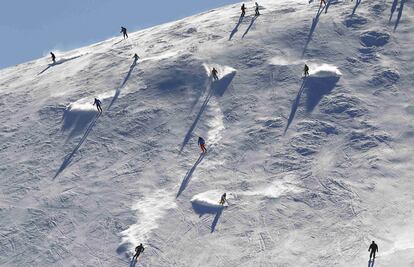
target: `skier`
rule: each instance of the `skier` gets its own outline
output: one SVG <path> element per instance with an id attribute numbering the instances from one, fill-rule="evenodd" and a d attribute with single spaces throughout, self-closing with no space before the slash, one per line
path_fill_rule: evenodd
<path id="1" fill-rule="evenodd" d="M 322 2 L 323 3 L 325 7 L 326 5 L 326 1 L 325 0 L 321 0 L 320 3 L 320 7 L 319 8 L 323 7 L 322 6 Z"/>
<path id="2" fill-rule="evenodd" d="M 309 68 L 305 63 L 304 70 L 304 77 L 310 76 L 309 75 Z"/>
<path id="3" fill-rule="evenodd" d="M 259 16 L 260 14 L 259 10 L 259 6 L 257 2 L 255 2 L 255 16 Z"/>
<path id="4" fill-rule="evenodd" d="M 102 104 L 100 100 L 96 98 L 95 98 L 93 106 L 94 105 L 96 104 L 98 112 L 102 113 L 102 111 L 101 104 Z"/>
<path id="5" fill-rule="evenodd" d="M 207 149 L 205 147 L 205 140 L 201 137 L 199 137 L 198 141 L 198 145 L 199 145 L 202 151 L 202 153 L 206 153 L 207 151 Z"/>
<path id="6" fill-rule="evenodd" d="M 242 10 L 241 17 L 243 17 L 245 16 L 245 12 L 246 8 L 244 2 L 241 7 L 241 12 Z"/>
<path id="7" fill-rule="evenodd" d="M 374 259 L 375 259 L 375 255 L 377 251 L 378 253 L 378 247 L 377 245 L 373 240 L 368 250 L 368 251 L 372 251 L 370 253 L 370 261 L 372 257 Z"/>
<path id="8" fill-rule="evenodd" d="M 135 252 L 136 252 L 132 259 L 133 262 L 134 260 L 137 261 L 140 254 L 141 253 L 145 250 L 141 242 L 140 245 L 135 248 Z"/>
<path id="9" fill-rule="evenodd" d="M 218 74 L 217 76 L 218 72 L 218 71 L 213 67 L 212 71 L 211 71 L 213 79 L 216 80 L 218 80 Z"/>
<path id="10" fill-rule="evenodd" d="M 56 62 L 55 58 L 56 60 L 56 58 L 54 53 L 52 52 L 50 52 L 50 54 L 54 65 Z"/>
<path id="11" fill-rule="evenodd" d="M 137 60 L 138 62 L 139 57 L 136 53 L 135 53 L 133 57 L 136 63 Z"/>
<path id="12" fill-rule="evenodd" d="M 119 32 L 123 34 L 123 38 L 125 39 L 128 38 L 127 29 L 126 28 L 121 26 L 121 31 Z"/>
<path id="13" fill-rule="evenodd" d="M 221 199 L 219 203 L 219 204 L 224 205 L 226 201 L 226 193 L 224 193 L 221 197 Z"/>

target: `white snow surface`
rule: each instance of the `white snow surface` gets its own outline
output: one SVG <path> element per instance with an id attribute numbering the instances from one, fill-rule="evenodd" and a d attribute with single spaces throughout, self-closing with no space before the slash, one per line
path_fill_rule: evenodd
<path id="1" fill-rule="evenodd" d="M 335 65 L 323 64 L 319 65 L 315 64 L 311 64 L 310 68 L 313 70 L 309 71 L 309 75 L 310 77 L 323 78 L 328 78 L 333 77 L 333 78 L 342 76 L 342 74 L 338 68 L 339 67 L 333 66 Z"/>
<path id="2" fill-rule="evenodd" d="M 192 197 L 191 202 L 197 205 L 198 205 L 209 208 L 218 209 L 222 207 L 222 206 L 219 202 L 223 193 L 216 190 L 212 190 L 204 192 L 195 195 Z M 227 199 L 231 199 L 228 196 Z"/>
<path id="3" fill-rule="evenodd" d="M 221 7 L 185 19 L 132 33 L 126 41 L 118 37 L 72 51 L 56 52 L 57 63 L 51 65 L 48 57 L 0 70 L 0 266 L 368 266 L 368 245 L 374 240 L 379 246 L 379 256 L 371 266 L 414 266 L 414 147 L 414 64 L 413 1 L 327 1 L 328 5 L 318 12 L 319 1 L 284 1 L 264 0 L 259 2 L 262 16 L 252 17 L 254 2 L 247 2 L 247 15 L 239 19 L 240 4 Z M 136 264 L 130 262 L 131 254 L 138 243 L 143 243 L 146 249 Z M 197 145 L 198 136 L 205 137 L 208 153 L 201 155 Z M 100 116 L 92 104 L 95 97 L 102 98 L 104 113 Z M 216 204 L 224 192 L 228 192 L 229 206 L 221 207 Z M 214 66 L 219 72 L 219 80 L 214 82 L 209 73 Z M 304 63 L 310 66 L 310 76 L 302 79 Z M 141 57 L 136 63 L 133 58 L 135 52 Z"/>

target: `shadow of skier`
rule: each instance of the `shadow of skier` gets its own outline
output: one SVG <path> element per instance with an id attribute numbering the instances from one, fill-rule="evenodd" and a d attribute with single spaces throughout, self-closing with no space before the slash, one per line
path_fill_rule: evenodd
<path id="1" fill-rule="evenodd" d="M 293 103 L 291 110 L 286 127 L 284 131 L 284 133 L 285 135 L 289 127 L 293 121 L 294 118 L 298 107 L 300 103 L 301 96 L 303 93 L 305 86 L 304 87 L 306 79 L 305 77 L 304 79 L 301 86 L 299 91 L 296 97 L 294 102 Z"/>
<path id="2" fill-rule="evenodd" d="M 81 146 L 88 136 L 92 129 L 96 123 L 101 114 L 102 113 L 98 113 L 96 117 L 90 124 L 86 130 L 83 136 L 77 145 L 70 154 L 67 155 L 64 160 L 60 167 L 53 178 L 54 179 L 69 165 L 73 158 L 75 154 Z"/>
<path id="3" fill-rule="evenodd" d="M 211 233 L 213 233 L 214 232 L 218 222 L 221 216 L 224 209 L 224 207 L 219 207 L 215 216 L 212 223 L 211 228 Z"/>
<path id="4" fill-rule="evenodd" d="M 196 117 L 186 134 L 182 143 L 179 154 L 180 153 L 181 153 L 185 146 L 187 144 L 191 137 L 192 133 L 201 117 L 207 107 L 210 100 L 213 94 L 213 90 L 211 88 L 211 81 L 208 85 L 207 94 L 205 99 Z"/>
<path id="5" fill-rule="evenodd" d="M 134 59 L 133 63 L 132 63 L 128 72 L 121 85 L 116 90 L 114 96 L 111 101 L 108 107 L 108 111 L 114 103 L 116 101 L 120 94 L 121 90 L 125 85 L 129 78 L 132 72 L 136 66 L 137 64 L 137 59 Z"/>
<path id="6" fill-rule="evenodd" d="M 371 258 L 368 262 L 368 267 L 374 267 L 375 259 L 372 259 L 371 261 Z"/>
<path id="7" fill-rule="evenodd" d="M 325 9 L 325 15 L 327 13 L 330 6 L 332 2 L 332 0 L 327 0 L 327 3 Z"/>
<path id="8" fill-rule="evenodd" d="M 192 167 L 186 174 L 177 193 L 176 198 L 178 198 L 188 185 L 194 172 L 197 167 L 202 161 L 204 159 L 205 153 L 201 154 L 195 163 Z"/>
<path id="9" fill-rule="evenodd" d="M 351 17 L 355 15 L 356 11 L 362 0 L 356 0 L 356 1 L 355 5 L 351 14 Z"/>
<path id="10" fill-rule="evenodd" d="M 314 32 L 316 28 L 319 21 L 319 18 L 323 11 L 325 7 L 324 5 L 324 7 L 320 7 L 316 15 L 312 20 L 312 23 L 311 28 L 302 53 L 302 57 L 303 57 L 310 42 L 312 38 Z"/>
<path id="11" fill-rule="evenodd" d="M 80 56 L 71 57 L 73 58 L 63 59 L 59 60 L 54 63 L 48 64 L 48 67 L 47 67 L 37 74 L 38 75 L 39 75 L 45 72 L 50 68 L 61 64 L 66 62 L 69 61 L 76 59 L 84 55 L 78 55 Z"/>
<path id="12" fill-rule="evenodd" d="M 242 40 L 245 36 L 245 34 L 246 36 L 248 32 L 249 32 L 255 21 L 259 16 L 254 16 L 254 18 L 253 16 L 249 26 L 246 30 L 242 36 Z"/>
<path id="13" fill-rule="evenodd" d="M 391 13 L 389 18 L 389 22 L 391 22 L 393 15 L 397 7 L 398 1 L 399 0 L 394 0 L 391 7 Z"/>
<path id="14" fill-rule="evenodd" d="M 242 22 L 244 18 L 244 16 L 240 16 L 238 22 L 235 27 L 232 31 L 229 37 L 229 41 L 231 40 L 234 35 L 238 30 L 238 28 Z"/>
<path id="15" fill-rule="evenodd" d="M 398 14 L 396 22 L 394 28 L 394 30 L 395 32 L 400 22 L 400 20 L 402 16 L 403 9 L 405 1 L 406 0 L 401 0 Z"/>

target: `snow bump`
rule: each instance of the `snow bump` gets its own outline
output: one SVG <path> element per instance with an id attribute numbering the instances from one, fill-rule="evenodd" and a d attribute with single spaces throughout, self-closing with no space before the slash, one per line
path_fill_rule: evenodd
<path id="1" fill-rule="evenodd" d="M 388 33 L 379 32 L 375 31 L 368 31 L 361 34 L 360 38 L 362 45 L 363 45 L 367 47 L 380 47 L 385 45 L 388 43 L 390 36 Z"/>

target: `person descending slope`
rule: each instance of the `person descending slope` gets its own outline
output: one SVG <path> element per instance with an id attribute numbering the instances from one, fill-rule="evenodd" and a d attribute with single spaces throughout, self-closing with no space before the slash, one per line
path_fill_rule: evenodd
<path id="1" fill-rule="evenodd" d="M 205 147 L 205 140 L 201 137 L 199 137 L 198 140 L 198 144 L 200 147 L 202 151 L 202 153 L 206 153 L 207 151 L 207 149 Z"/>
<path id="2" fill-rule="evenodd" d="M 134 260 L 137 261 L 140 254 L 145 250 L 142 243 L 140 243 L 140 245 L 135 248 L 135 252 L 136 252 L 132 259 L 133 262 Z"/>
<path id="3" fill-rule="evenodd" d="M 125 39 L 128 38 L 127 29 L 126 28 L 121 26 L 121 31 L 119 32 L 123 34 L 123 38 Z"/>
<path id="4" fill-rule="evenodd" d="M 259 16 L 260 14 L 259 10 L 259 6 L 257 2 L 255 2 L 255 16 Z"/>
<path id="5" fill-rule="evenodd" d="M 213 67 L 212 71 L 211 72 L 212 76 L 214 80 L 218 80 L 219 79 L 218 76 L 218 71 Z"/>
<path id="6" fill-rule="evenodd" d="M 372 251 L 370 253 L 370 261 L 372 257 L 374 259 L 375 259 L 375 255 L 377 251 L 378 253 L 378 247 L 377 245 L 373 240 L 368 250 L 368 251 Z"/>
<path id="7" fill-rule="evenodd" d="M 245 16 L 245 12 L 246 8 L 244 2 L 241 7 L 241 12 L 242 10 L 241 16 L 244 17 Z"/>
<path id="8" fill-rule="evenodd" d="M 323 7 L 322 6 L 322 2 L 323 3 L 325 7 L 326 5 L 326 1 L 325 0 L 321 0 L 320 3 L 320 7 L 319 8 Z"/>
<path id="9" fill-rule="evenodd" d="M 135 61 L 138 61 L 139 57 L 136 53 L 135 53 L 133 57 Z"/>
<path id="10" fill-rule="evenodd" d="M 310 76 L 309 75 L 309 68 L 305 63 L 304 70 L 304 77 Z"/>
<path id="11" fill-rule="evenodd" d="M 102 111 L 101 104 L 102 104 L 100 100 L 96 98 L 95 97 L 94 104 L 92 105 L 96 105 L 98 112 L 102 113 Z"/>
<path id="12" fill-rule="evenodd" d="M 224 193 L 221 197 L 221 199 L 219 203 L 220 205 L 224 205 L 226 201 L 226 193 Z"/>
<path id="13" fill-rule="evenodd" d="M 52 52 L 50 52 L 51 58 L 53 62 L 53 64 L 56 63 L 56 57 L 54 53 Z"/>

